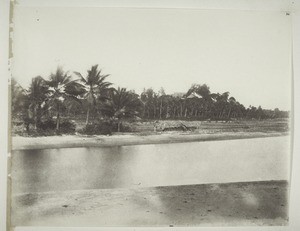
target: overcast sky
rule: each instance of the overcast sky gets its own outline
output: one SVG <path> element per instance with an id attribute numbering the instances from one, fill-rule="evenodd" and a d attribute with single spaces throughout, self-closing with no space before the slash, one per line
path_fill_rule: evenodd
<path id="1" fill-rule="evenodd" d="M 46 8 L 20 7 L 16 6 L 14 20 L 15 26 L 13 44 L 13 75 L 25 88 L 30 82 L 31 78 L 41 74 L 45 78 L 60 65 L 66 70 L 78 71 L 85 75 L 87 70 L 94 64 L 99 64 L 105 74 L 111 74 L 108 80 L 119 86 L 134 90 L 139 93 L 145 88 L 151 87 L 158 91 L 162 86 L 167 93 L 186 92 L 193 83 L 208 84 L 212 92 L 228 92 L 247 107 L 251 105 L 273 109 L 277 107 L 289 111 L 291 101 L 291 18 L 282 12 L 250 11 L 155 9 L 82 8 Z"/>

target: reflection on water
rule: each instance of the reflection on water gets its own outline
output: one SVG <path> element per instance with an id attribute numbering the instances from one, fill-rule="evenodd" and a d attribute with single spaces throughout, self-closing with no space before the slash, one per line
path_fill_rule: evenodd
<path id="1" fill-rule="evenodd" d="M 12 161 L 13 193 L 30 192 L 39 192 L 61 190 L 136 187 L 197 184 L 206 183 L 236 182 L 266 180 L 287 180 L 289 176 L 289 137 L 274 137 L 270 138 L 264 138 L 222 141 L 144 145 L 125 146 L 101 148 L 77 148 L 34 150 L 14 151 Z"/>

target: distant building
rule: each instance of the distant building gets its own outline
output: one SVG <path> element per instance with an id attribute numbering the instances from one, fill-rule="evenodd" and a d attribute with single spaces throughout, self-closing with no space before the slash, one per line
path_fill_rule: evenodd
<path id="1" fill-rule="evenodd" d="M 195 92 L 192 92 L 191 94 L 186 97 L 186 98 L 190 99 L 191 98 L 203 98 L 203 97 Z"/>
<path id="2" fill-rule="evenodd" d="M 175 97 L 183 98 L 185 94 L 186 93 L 178 92 L 177 93 L 173 93 L 172 96 Z"/>

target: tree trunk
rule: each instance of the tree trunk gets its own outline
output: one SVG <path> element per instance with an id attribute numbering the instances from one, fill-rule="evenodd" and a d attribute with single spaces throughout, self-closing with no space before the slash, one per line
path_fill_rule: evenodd
<path id="1" fill-rule="evenodd" d="M 60 113 L 59 112 L 60 108 L 58 104 L 57 108 L 57 112 L 56 125 L 56 130 L 59 131 L 60 127 Z"/>
<path id="2" fill-rule="evenodd" d="M 41 122 L 41 118 L 42 114 L 41 110 L 41 106 L 39 103 L 36 110 L 36 123 L 35 121 L 36 125 L 36 129 L 38 127 Z"/>
<path id="3" fill-rule="evenodd" d="M 61 113 L 57 112 L 56 126 L 56 130 L 59 131 L 60 125 L 60 114 Z"/>
<path id="4" fill-rule="evenodd" d="M 30 123 L 26 123 L 26 131 L 28 134 L 29 130 Z"/>
<path id="5" fill-rule="evenodd" d="M 89 122 L 89 118 L 90 108 L 88 107 L 86 119 L 86 124 L 87 126 Z"/>
<path id="6" fill-rule="evenodd" d="M 117 131 L 120 132 L 120 129 L 121 121 L 118 120 L 118 125 L 117 123 L 118 127 L 117 125 Z"/>
<path id="7" fill-rule="evenodd" d="M 227 108 L 224 108 L 222 112 L 221 118 L 223 119 L 227 118 L 225 117 L 226 109 Z"/>
<path id="8" fill-rule="evenodd" d="M 183 107 L 181 103 L 180 105 L 180 117 L 184 116 L 183 115 Z"/>
<path id="9" fill-rule="evenodd" d="M 222 110 L 221 110 L 218 116 L 218 118 L 221 118 L 222 112 Z"/>
<path id="10" fill-rule="evenodd" d="M 227 116 L 228 120 L 230 118 L 231 110 L 231 108 L 230 108 Z"/>
<path id="11" fill-rule="evenodd" d="M 163 118 L 162 117 L 162 101 L 161 99 L 160 110 L 159 115 L 159 119 Z"/>
<path id="12" fill-rule="evenodd" d="M 145 120 L 146 114 L 145 116 L 146 111 L 145 113 L 146 109 L 146 106 L 144 102 L 143 104 L 143 117 Z"/>
<path id="13" fill-rule="evenodd" d="M 169 104 L 167 104 L 166 111 L 166 119 L 170 118 L 170 109 Z"/>
<path id="14" fill-rule="evenodd" d="M 37 112 L 37 106 L 35 106 L 34 109 L 34 129 L 37 130 L 38 117 Z"/>

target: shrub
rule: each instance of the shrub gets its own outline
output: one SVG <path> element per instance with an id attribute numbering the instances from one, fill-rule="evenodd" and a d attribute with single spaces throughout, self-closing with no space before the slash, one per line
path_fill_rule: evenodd
<path id="1" fill-rule="evenodd" d="M 38 134 L 43 135 L 53 135 L 57 134 L 56 127 L 56 122 L 53 120 L 49 119 L 38 124 Z M 65 120 L 64 120 L 60 122 L 59 134 L 71 134 L 75 133 L 76 126 L 74 122 Z"/>
<path id="2" fill-rule="evenodd" d="M 60 124 L 60 133 L 65 134 L 71 134 L 75 133 L 76 126 L 74 122 L 70 121 L 62 121 Z"/>
<path id="3" fill-rule="evenodd" d="M 112 128 L 113 128 L 111 123 L 106 121 L 104 122 L 99 122 L 91 124 L 85 125 L 87 126 L 83 129 L 82 129 L 81 133 L 89 135 L 111 135 L 112 133 Z"/>
<path id="4" fill-rule="evenodd" d="M 42 122 L 41 121 L 38 125 L 38 129 L 44 131 L 49 131 L 54 130 L 56 129 L 56 125 L 55 121 L 54 121 L 50 119 L 47 120 Z"/>
<path id="5" fill-rule="evenodd" d="M 121 123 L 120 126 L 120 132 L 132 132 L 133 129 L 127 124 Z M 114 122 L 113 125 L 113 131 L 117 131 L 118 130 L 118 126 L 117 122 Z"/>

